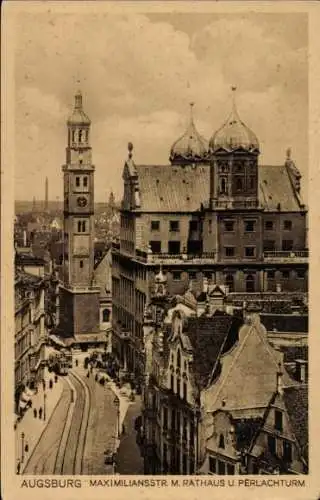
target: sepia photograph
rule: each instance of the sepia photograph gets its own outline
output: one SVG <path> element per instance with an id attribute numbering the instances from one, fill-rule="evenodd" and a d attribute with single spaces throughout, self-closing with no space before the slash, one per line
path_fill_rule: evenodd
<path id="1" fill-rule="evenodd" d="M 235 476 L 253 476 L 251 485 L 266 486 L 286 475 L 280 486 L 301 486 L 309 472 L 309 295 L 308 190 L 309 162 L 309 20 L 307 12 L 155 10 L 117 11 L 82 10 L 80 1 L 71 13 L 50 1 L 40 12 L 17 11 L 14 17 L 15 39 L 13 54 L 13 135 L 14 151 L 12 245 L 9 250 L 12 260 L 13 331 L 8 339 L 14 356 L 5 369 L 13 372 L 10 392 L 14 463 L 10 473 L 31 489 L 44 476 L 56 476 L 61 488 L 69 477 L 89 476 L 91 486 L 103 486 L 104 477 L 127 487 L 125 476 L 142 476 L 145 485 L 159 476 L 181 476 L 186 487 L 200 475 L 203 486 L 223 486 Z"/>

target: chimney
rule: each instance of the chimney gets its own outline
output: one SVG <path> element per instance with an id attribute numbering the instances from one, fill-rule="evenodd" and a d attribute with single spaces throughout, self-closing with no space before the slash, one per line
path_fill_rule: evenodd
<path id="1" fill-rule="evenodd" d="M 278 394 L 281 395 L 283 394 L 283 373 L 282 371 L 281 364 L 280 362 L 278 366 L 277 377 L 277 389 L 276 389 Z"/>
<path id="2" fill-rule="evenodd" d="M 296 360 L 295 361 L 296 368 L 295 372 L 296 378 L 299 382 L 303 383 L 307 383 L 308 379 L 308 364 L 307 360 L 298 359 Z"/>

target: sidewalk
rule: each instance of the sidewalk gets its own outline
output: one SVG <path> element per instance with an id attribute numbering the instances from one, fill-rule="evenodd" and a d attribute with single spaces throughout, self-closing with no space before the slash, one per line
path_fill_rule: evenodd
<path id="1" fill-rule="evenodd" d="M 134 428 L 135 420 L 141 413 L 141 396 L 136 396 L 135 402 L 131 404 L 124 420 L 125 432 L 121 437 L 116 459 L 117 465 L 116 472 L 120 474 L 137 475 L 144 475 L 144 460 L 141 454 L 141 450 L 137 443 L 137 433 Z"/>
<path id="2" fill-rule="evenodd" d="M 58 378 L 58 382 L 54 384 L 54 373 L 49 373 L 46 367 L 44 377 L 46 384 L 46 421 L 44 421 L 42 413 L 42 419 L 39 419 L 39 413 L 35 419 L 34 416 L 34 409 L 37 409 L 37 414 L 40 407 L 44 408 L 44 391 L 41 383 L 38 386 L 38 392 L 32 398 L 32 407 L 27 410 L 21 420 L 16 424 L 15 435 L 15 445 L 16 467 L 19 461 L 21 466 L 20 471 L 20 475 L 24 470 L 26 465 L 37 443 L 51 416 L 53 411 L 61 396 L 63 388 L 63 382 L 59 376 Z M 49 382 L 50 378 L 53 382 L 53 386 L 51 390 L 49 387 Z M 22 452 L 22 448 L 24 448 L 28 444 L 28 451 Z M 24 437 L 22 440 L 22 433 L 24 433 Z"/>

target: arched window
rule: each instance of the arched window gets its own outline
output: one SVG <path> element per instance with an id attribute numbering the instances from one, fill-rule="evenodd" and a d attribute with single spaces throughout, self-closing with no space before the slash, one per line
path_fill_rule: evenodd
<path id="1" fill-rule="evenodd" d="M 84 221 L 82 221 L 82 232 L 86 232 L 86 222 Z"/>
<path id="2" fill-rule="evenodd" d="M 72 141 L 74 144 L 75 140 L 75 130 L 72 130 Z"/>
<path id="3" fill-rule="evenodd" d="M 229 288 L 229 292 L 233 292 L 234 290 L 234 276 L 232 274 L 228 274 L 226 277 L 225 282 L 226 286 Z"/>
<path id="4" fill-rule="evenodd" d="M 222 434 L 220 434 L 219 439 L 219 448 L 225 449 L 223 448 L 225 448 L 225 444 L 224 435 Z"/>
<path id="5" fill-rule="evenodd" d="M 254 292 L 255 290 L 255 283 L 254 276 L 252 275 L 248 275 L 246 278 L 246 292 Z"/>
<path id="6" fill-rule="evenodd" d="M 108 309 L 104 309 L 103 312 L 103 322 L 109 322 L 110 315 L 110 311 Z"/>
<path id="7" fill-rule="evenodd" d="M 90 131 L 86 130 L 86 143 L 88 143 L 89 139 L 89 132 Z"/>
<path id="8" fill-rule="evenodd" d="M 80 129 L 78 135 L 78 140 L 80 144 L 82 141 L 82 136 L 83 132 L 82 129 Z"/>
<path id="9" fill-rule="evenodd" d="M 177 355 L 177 367 L 180 368 L 181 368 L 181 354 L 179 349 L 178 348 Z"/>
<path id="10" fill-rule="evenodd" d="M 78 232 L 81 232 L 81 221 L 78 221 Z"/>

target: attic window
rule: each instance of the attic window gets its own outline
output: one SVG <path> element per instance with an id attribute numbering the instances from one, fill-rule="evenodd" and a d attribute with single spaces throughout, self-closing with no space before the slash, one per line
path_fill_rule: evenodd
<path id="1" fill-rule="evenodd" d="M 160 201 L 163 201 L 163 197 L 160 197 Z"/>
<path id="2" fill-rule="evenodd" d="M 188 195 L 186 199 L 188 200 L 186 201 L 190 201 L 190 197 Z"/>
<path id="3" fill-rule="evenodd" d="M 265 182 L 263 183 L 267 185 L 267 180 L 262 181 Z"/>
<path id="4" fill-rule="evenodd" d="M 159 179 L 156 179 L 156 183 L 159 184 Z"/>

